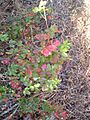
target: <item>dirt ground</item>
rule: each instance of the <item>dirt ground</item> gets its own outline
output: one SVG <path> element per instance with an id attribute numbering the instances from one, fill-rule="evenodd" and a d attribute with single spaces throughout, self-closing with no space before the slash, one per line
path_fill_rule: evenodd
<path id="1" fill-rule="evenodd" d="M 90 120 L 90 4 L 89 0 L 76 0 L 78 1 L 72 0 L 54 0 L 54 4 L 52 5 L 54 9 L 54 13 L 56 20 L 53 22 L 56 22 L 63 32 L 61 39 L 69 39 L 72 43 L 72 48 L 70 51 L 71 58 L 72 58 L 70 62 L 65 64 L 64 69 L 60 75 L 63 80 L 59 87 L 60 92 L 54 93 L 50 96 L 52 97 L 48 99 L 53 101 L 51 102 L 57 102 L 59 105 L 60 103 L 64 105 L 66 110 L 70 113 L 70 116 L 68 120 Z"/>
<path id="2" fill-rule="evenodd" d="M 50 94 L 47 97 L 48 100 L 52 101 L 52 103 L 55 103 L 64 105 L 66 111 L 67 110 L 69 112 L 69 116 L 68 120 L 90 120 L 90 1 L 88 0 L 53 0 L 53 3 L 51 3 L 51 6 L 54 10 L 54 12 L 52 13 L 55 18 L 53 22 L 57 24 L 62 31 L 63 31 L 60 39 L 63 41 L 65 39 L 69 39 L 72 43 L 72 47 L 70 51 L 71 60 L 68 62 L 64 64 L 62 72 L 60 72 L 60 76 L 62 79 L 62 81 L 58 87 L 58 91 Z M 33 2 L 31 1 L 32 2 L 32 3 L 26 2 L 25 5 L 29 6 L 28 4 L 33 4 Z M 51 120 L 55 119 L 54 116 L 52 118 L 51 116 Z M 28 0 L 26 1 L 30 1 L 30 0 Z"/>

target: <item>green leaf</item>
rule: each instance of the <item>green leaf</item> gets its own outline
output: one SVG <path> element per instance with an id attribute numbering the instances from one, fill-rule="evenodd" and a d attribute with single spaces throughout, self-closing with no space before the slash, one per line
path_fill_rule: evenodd
<path id="1" fill-rule="evenodd" d="M 40 57 L 40 62 L 44 63 L 46 60 L 47 59 L 43 56 Z"/>
<path id="2" fill-rule="evenodd" d="M 27 56 L 25 54 L 20 54 L 20 59 L 23 59 Z"/>
<path id="3" fill-rule="evenodd" d="M 30 95 L 31 93 L 30 92 L 30 88 L 26 87 L 23 92 L 24 95 Z"/>
<path id="4" fill-rule="evenodd" d="M 38 7 L 35 7 L 32 11 L 35 13 L 40 12 L 44 12 L 46 4 L 47 4 L 47 1 L 45 1 L 41 0 Z"/>
<path id="5" fill-rule="evenodd" d="M 71 46 L 71 43 L 67 40 L 66 39 L 63 43 L 63 44 L 60 45 L 59 48 L 60 51 L 62 56 L 64 57 L 68 57 L 68 53 L 67 53 L 69 50 Z"/>
<path id="6" fill-rule="evenodd" d="M 50 120 L 50 117 L 47 116 L 46 120 Z"/>
<path id="7" fill-rule="evenodd" d="M 51 25 L 49 29 L 48 27 L 45 31 L 46 33 L 50 34 L 50 36 L 52 39 L 55 35 L 56 30 L 58 29 L 56 25 Z"/>
<path id="8" fill-rule="evenodd" d="M 9 39 L 8 34 L 6 33 L 4 34 L 0 34 L 0 41 L 5 42 Z"/>
<path id="9" fill-rule="evenodd" d="M 40 86 L 40 84 L 38 83 L 34 85 L 35 88 L 39 88 Z"/>
<path id="10" fill-rule="evenodd" d="M 7 52 L 6 53 L 6 54 L 10 54 L 15 55 L 18 51 L 20 49 L 17 48 L 13 48 L 11 49 Z"/>
<path id="11" fill-rule="evenodd" d="M 12 63 L 14 64 L 10 64 L 12 65 L 8 67 L 8 73 L 7 71 L 8 75 L 12 76 L 16 76 L 17 74 L 18 69 L 19 65 Z"/>
<path id="12" fill-rule="evenodd" d="M 17 43 L 15 40 L 10 40 L 9 42 L 9 46 L 12 48 L 14 48 Z"/>
<path id="13" fill-rule="evenodd" d="M 41 107 L 44 112 L 52 113 L 51 112 L 53 111 L 53 107 L 50 106 L 47 102 L 48 101 L 44 101 Z"/>
<path id="14" fill-rule="evenodd" d="M 34 104 L 37 103 L 35 104 L 39 104 L 40 100 L 38 97 L 34 97 L 33 100 L 34 103 L 32 103 Z"/>
<path id="15" fill-rule="evenodd" d="M 28 86 L 30 82 L 29 81 L 28 76 L 24 76 L 26 77 L 21 77 L 20 80 L 22 81 L 25 86 Z"/>
<path id="16" fill-rule="evenodd" d="M 29 87 L 31 91 L 34 91 L 35 89 L 35 87 L 31 85 Z"/>
<path id="17" fill-rule="evenodd" d="M 23 47 L 23 52 L 22 50 L 23 54 L 27 54 L 28 52 L 28 48 L 26 48 L 24 49 Z"/>
<path id="18" fill-rule="evenodd" d="M 0 84 L 0 93 L 4 93 L 3 92 L 5 93 L 5 89 L 3 85 L 2 87 Z"/>
<path id="19" fill-rule="evenodd" d="M 53 0 L 50 0 L 50 2 L 53 2 Z"/>
<path id="20" fill-rule="evenodd" d="M 31 22 L 32 18 L 33 17 L 29 16 L 25 18 L 26 23 Z"/>
<path id="21" fill-rule="evenodd" d="M 56 88 L 58 83 L 60 83 L 60 80 L 56 78 L 55 79 L 47 80 L 46 84 L 48 89 L 51 91 L 55 88 Z"/>
<path id="22" fill-rule="evenodd" d="M 41 0 L 39 4 L 39 8 L 46 6 L 47 2 L 48 1 L 45 1 Z"/>
<path id="23" fill-rule="evenodd" d="M 40 77 L 34 77 L 34 79 L 33 77 L 34 81 L 39 81 L 40 79 Z"/>
<path id="24" fill-rule="evenodd" d="M 37 73 L 33 71 L 33 77 L 38 77 L 39 76 L 38 73 Z"/>
<path id="25" fill-rule="evenodd" d="M 23 46 L 22 41 L 18 41 L 17 46 L 21 46 L 19 47 Z"/>
<path id="26" fill-rule="evenodd" d="M 35 13 L 39 12 L 39 8 L 37 7 L 35 7 L 32 11 Z"/>
<path id="27" fill-rule="evenodd" d="M 62 56 L 64 57 L 68 57 L 68 54 L 64 52 L 62 52 Z"/>

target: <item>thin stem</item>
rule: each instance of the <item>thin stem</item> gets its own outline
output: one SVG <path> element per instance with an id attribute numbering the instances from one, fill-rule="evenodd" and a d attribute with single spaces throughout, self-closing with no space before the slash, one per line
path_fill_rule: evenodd
<path id="1" fill-rule="evenodd" d="M 4 111 L 4 112 L 0 114 L 0 117 L 8 113 L 12 110 L 17 106 L 20 104 L 16 104 L 14 105 L 9 109 L 6 111 Z"/>
<path id="2" fill-rule="evenodd" d="M 45 18 L 41 12 L 40 11 L 40 15 L 42 16 L 42 18 L 46 19 Z"/>
<path id="3" fill-rule="evenodd" d="M 43 8 L 45 21 L 46 21 L 46 26 L 48 29 L 48 26 L 46 14 L 45 8 Z"/>
<path id="4" fill-rule="evenodd" d="M 34 40 L 33 33 L 32 26 L 30 27 L 31 31 L 31 33 L 32 43 Z"/>

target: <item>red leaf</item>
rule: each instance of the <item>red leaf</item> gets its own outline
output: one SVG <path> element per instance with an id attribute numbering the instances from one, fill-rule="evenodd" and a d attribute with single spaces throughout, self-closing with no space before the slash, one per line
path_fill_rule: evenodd
<path id="1" fill-rule="evenodd" d="M 4 102 L 8 102 L 9 99 L 8 98 L 4 98 L 3 101 Z"/>
<path id="2" fill-rule="evenodd" d="M 49 15 L 48 18 L 50 21 L 52 18 L 52 16 Z"/>
<path id="3" fill-rule="evenodd" d="M 42 34 L 44 33 L 35 35 L 35 38 L 39 40 L 46 40 L 50 39 L 50 35 L 46 34 Z"/>
<path id="4" fill-rule="evenodd" d="M 30 31 L 30 29 L 26 29 L 25 28 L 24 33 L 29 33 Z"/>
<path id="5" fill-rule="evenodd" d="M 15 82 L 13 79 L 10 83 L 11 87 L 14 89 L 18 89 L 20 85 L 19 82 Z"/>
<path id="6" fill-rule="evenodd" d="M 16 99 L 17 98 L 20 98 L 22 96 L 19 94 L 15 94 Z"/>
<path id="7" fill-rule="evenodd" d="M 56 46 L 54 45 L 49 45 L 48 44 L 47 49 L 51 52 L 56 50 Z"/>
<path id="8" fill-rule="evenodd" d="M 32 72 L 30 68 L 28 68 L 30 67 L 26 68 L 26 73 L 31 76 L 32 76 Z"/>
<path id="9" fill-rule="evenodd" d="M 22 19 L 29 16 L 32 17 L 36 14 L 29 12 L 31 13 L 28 13 L 22 17 Z"/>
<path id="10" fill-rule="evenodd" d="M 47 56 L 51 55 L 51 51 L 50 51 L 46 48 L 44 48 L 41 52 L 43 55 L 47 57 Z"/>
<path id="11" fill-rule="evenodd" d="M 57 30 L 54 32 L 58 33 L 62 33 L 62 31 L 61 30 Z"/>
<path id="12" fill-rule="evenodd" d="M 44 64 L 40 67 L 44 70 L 48 67 L 46 66 L 48 65 Z"/>
<path id="13" fill-rule="evenodd" d="M 36 70 L 37 73 L 40 73 L 41 71 L 40 67 L 39 69 L 38 67 Z"/>
<path id="14" fill-rule="evenodd" d="M 54 114 L 57 119 L 60 120 L 60 114 L 57 110 L 55 113 L 56 114 Z"/>
<path id="15" fill-rule="evenodd" d="M 53 43 L 57 48 L 60 44 L 60 41 L 56 39 L 55 40 Z"/>
<path id="16" fill-rule="evenodd" d="M 2 94 L 0 91 L 0 96 L 1 98 Z"/>
<path id="17" fill-rule="evenodd" d="M 67 119 L 68 115 L 69 114 L 65 111 L 62 112 L 62 117 L 65 119 Z"/>
<path id="18" fill-rule="evenodd" d="M 7 65 L 11 62 L 10 61 L 9 59 L 5 59 L 1 62 L 5 65 Z"/>
<path id="19" fill-rule="evenodd" d="M 52 54 L 53 51 L 56 51 L 57 47 L 60 45 L 60 41 L 56 39 L 55 38 L 53 43 L 46 46 L 41 52 L 44 56 L 48 56 Z"/>

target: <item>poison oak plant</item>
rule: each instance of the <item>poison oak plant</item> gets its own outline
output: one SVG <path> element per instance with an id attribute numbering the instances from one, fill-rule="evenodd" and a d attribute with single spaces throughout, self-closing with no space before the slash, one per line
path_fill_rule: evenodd
<path id="1" fill-rule="evenodd" d="M 8 28 L 7 33 L 3 34 L 0 34 L 0 38 L 2 42 L 4 42 L 8 41 L 10 49 L 5 53 L 9 55 L 11 59 L 12 59 L 8 66 L 8 69 L 7 74 L 12 78 L 10 84 L 11 88 L 16 92 L 13 94 L 17 99 L 18 97 L 18 101 L 21 105 L 20 108 L 23 113 L 29 113 L 34 114 L 39 111 L 39 115 L 42 116 L 42 112 L 45 116 L 55 109 L 54 108 L 54 107 L 49 104 L 45 99 L 44 101 L 44 93 L 48 92 L 47 93 L 52 91 L 56 89 L 58 84 L 60 83 L 60 80 L 58 79 L 58 75 L 61 70 L 63 62 L 67 60 L 68 56 L 68 52 L 70 48 L 71 44 L 68 40 L 65 40 L 62 44 L 60 41 L 59 37 L 61 32 L 55 24 L 50 26 L 48 26 L 48 21 L 53 18 L 49 16 L 51 14 L 47 11 L 51 10 L 45 7 L 47 2 L 41 0 L 39 5 L 40 6 L 35 8 L 31 11 L 22 16 L 17 22 L 12 23 L 12 25 L 9 25 Z M 42 24 L 44 23 L 44 20 L 46 24 Z M 42 31 L 41 28 L 44 27 Z"/>

